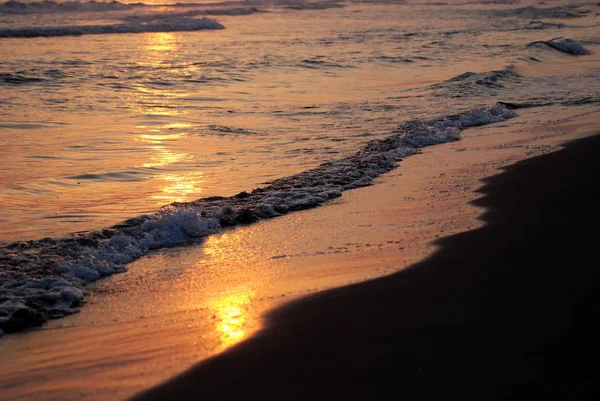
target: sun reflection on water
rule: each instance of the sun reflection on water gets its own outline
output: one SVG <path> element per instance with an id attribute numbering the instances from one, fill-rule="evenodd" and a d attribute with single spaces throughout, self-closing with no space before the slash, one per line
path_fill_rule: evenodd
<path id="1" fill-rule="evenodd" d="M 188 124 L 182 124 L 176 123 L 163 126 L 163 130 L 153 129 L 147 132 L 137 135 L 137 140 L 149 144 L 150 148 L 156 151 L 149 161 L 141 165 L 141 167 L 150 168 L 164 168 L 177 163 L 189 162 L 193 160 L 193 155 L 189 153 L 174 151 L 168 148 L 167 143 L 183 138 L 186 134 L 184 132 L 178 133 L 161 133 L 165 130 L 170 130 L 178 128 L 185 128 L 189 126 Z M 165 172 L 157 174 L 154 178 L 164 182 L 160 187 L 160 192 L 150 195 L 152 199 L 158 200 L 160 204 L 187 201 L 189 196 L 194 194 L 199 195 L 202 191 L 202 185 L 204 182 L 204 173 L 201 171 L 189 171 L 185 172 Z"/>
<path id="2" fill-rule="evenodd" d="M 183 202 L 200 196 L 205 179 L 203 171 L 196 171 L 193 165 L 194 155 L 182 149 L 180 142 L 189 134 L 185 131 L 192 125 L 178 122 L 170 122 L 159 127 L 142 125 L 137 127 L 146 130 L 137 134 L 136 140 L 144 143 L 154 152 L 140 167 L 158 170 L 152 181 L 157 189 L 148 196 L 160 205 L 175 202 Z M 146 41 L 142 46 L 142 55 L 136 63 L 144 77 L 144 82 L 135 86 L 134 107 L 139 115 L 150 116 L 172 117 L 182 114 L 179 100 L 190 95 L 184 90 L 176 89 L 173 85 L 182 74 L 190 73 L 190 68 L 197 68 L 192 65 L 182 67 L 177 60 L 181 47 L 176 33 L 153 33 L 145 35 Z"/>
<path id="3" fill-rule="evenodd" d="M 175 50 L 179 47 L 174 33 L 164 32 L 159 32 L 148 35 L 150 43 L 146 46 L 146 50 L 150 52 L 170 52 Z"/>
<path id="4" fill-rule="evenodd" d="M 177 106 L 176 99 L 188 97 L 189 93 L 183 90 L 179 90 L 172 87 L 174 74 L 178 74 L 182 72 L 173 67 L 173 60 L 177 55 L 181 47 L 175 33 L 152 33 L 145 35 L 147 42 L 142 49 L 143 53 L 136 65 L 144 75 L 145 83 L 135 85 L 134 109 L 140 114 L 155 116 L 174 116 L 182 113 L 182 108 Z"/>
<path id="5" fill-rule="evenodd" d="M 225 348 L 235 344 L 248 337 L 250 331 L 248 327 L 249 321 L 248 314 L 248 310 L 251 305 L 252 298 L 256 295 L 252 289 L 242 287 L 239 292 L 234 293 L 215 300 L 209 304 L 209 308 L 213 311 L 216 321 L 215 329 L 219 335 L 221 342 L 221 346 Z"/>
<path id="6" fill-rule="evenodd" d="M 183 202 L 188 200 L 188 195 L 202 193 L 202 185 L 204 182 L 202 171 L 197 172 L 177 173 L 166 173 L 158 175 L 157 178 L 166 182 L 167 184 L 162 187 L 160 193 L 152 196 L 153 199 L 161 200 L 161 203 Z"/>

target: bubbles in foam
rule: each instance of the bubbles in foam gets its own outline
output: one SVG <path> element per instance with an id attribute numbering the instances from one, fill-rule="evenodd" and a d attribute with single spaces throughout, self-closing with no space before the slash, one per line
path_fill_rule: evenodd
<path id="1" fill-rule="evenodd" d="M 278 216 L 297 210 L 312 208 L 339 196 L 346 190 L 370 185 L 375 177 L 394 168 L 399 160 L 419 152 L 419 148 L 459 139 L 461 132 L 464 128 L 502 121 L 517 115 L 502 103 L 443 118 L 426 121 L 410 121 L 402 125 L 388 138 L 371 142 L 353 156 L 326 163 L 312 170 L 273 181 L 266 187 L 228 197 L 211 197 L 187 203 L 175 203 L 164 207 L 154 214 L 138 216 L 106 230 L 71 235 L 67 237 L 17 243 L 0 247 L 0 330 L 14 331 L 77 311 L 84 300 L 84 285 L 99 278 L 125 270 L 125 265 L 151 250 L 188 243 L 194 239 L 216 233 L 223 227 L 247 223 Z"/>

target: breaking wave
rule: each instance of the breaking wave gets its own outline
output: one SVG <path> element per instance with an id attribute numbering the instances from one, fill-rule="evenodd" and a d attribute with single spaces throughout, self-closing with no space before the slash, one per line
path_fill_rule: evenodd
<path id="1" fill-rule="evenodd" d="M 435 92 L 437 96 L 447 96 L 452 98 L 456 98 L 476 96 L 495 96 L 509 83 L 515 84 L 521 81 L 522 77 L 513 66 L 508 66 L 500 70 L 478 73 L 469 71 L 437 84 L 430 86 Z"/>
<path id="2" fill-rule="evenodd" d="M 590 51 L 584 47 L 578 42 L 572 39 L 565 38 L 567 39 L 554 39 L 547 41 L 538 41 L 530 43 L 528 46 L 546 46 L 550 48 L 566 54 L 575 55 L 586 55 L 590 54 Z"/>
<path id="3" fill-rule="evenodd" d="M 10 0 L 0 4 L 0 14 L 25 14 L 48 13 L 81 12 L 96 12 L 129 10 L 136 7 L 146 6 L 142 3 L 138 3 L 134 5 L 125 4 L 117 1 L 107 2 L 99 2 L 95 1 L 83 2 L 73 1 L 59 2 L 46 0 L 35 2 L 23 2 L 14 0 Z"/>
<path id="4" fill-rule="evenodd" d="M 36 83 L 45 81 L 45 79 L 38 77 L 34 77 L 26 76 L 22 74 L 12 73 L 0 73 L 0 85 L 4 84 L 15 85 L 20 85 L 32 83 Z"/>
<path id="5" fill-rule="evenodd" d="M 139 15 L 133 15 L 124 17 L 124 20 L 128 22 L 143 23 L 151 22 L 157 20 L 163 20 L 167 19 L 174 20 L 177 18 L 181 18 L 201 16 L 238 16 L 249 15 L 261 11 L 254 7 L 239 7 L 237 8 L 211 9 L 204 9 L 192 10 L 184 12 L 170 13 L 159 13 Z"/>
<path id="6" fill-rule="evenodd" d="M 515 77 L 520 77 L 513 66 L 508 66 L 500 70 L 482 73 L 466 72 L 460 75 L 450 79 L 445 82 L 471 82 L 480 85 L 500 87 L 502 86 L 501 81 Z"/>
<path id="7" fill-rule="evenodd" d="M 395 168 L 398 161 L 415 154 L 423 147 L 458 140 L 463 129 L 502 121 L 517 116 L 514 111 L 501 104 L 490 106 L 443 118 L 426 121 L 415 120 L 402 124 L 387 138 L 370 142 L 355 155 L 323 164 L 315 169 L 273 181 L 268 186 L 229 197 L 211 197 L 187 203 L 175 203 L 164 207 L 154 214 L 137 217 L 105 230 L 76 234 L 63 238 L 49 238 L 0 246 L 0 331 L 15 331 L 75 312 L 84 300 L 84 285 L 101 277 L 124 271 L 125 265 L 154 249 L 184 244 L 219 231 L 224 227 L 250 223 L 257 220 L 275 217 L 297 210 L 312 208 L 341 195 L 342 191 L 370 185 L 374 178 Z"/>
<path id="8" fill-rule="evenodd" d="M 495 10 L 493 14 L 499 17 L 516 17 L 534 19 L 540 19 L 544 18 L 553 19 L 568 19 L 585 17 L 590 14 L 590 10 L 583 10 L 579 9 L 580 5 L 566 5 L 568 6 L 544 7 L 529 6 L 515 9 Z"/>
<path id="9" fill-rule="evenodd" d="M 200 11 L 192 10 L 189 14 L 226 15 L 245 15 L 257 11 L 252 7 L 236 7 L 231 8 L 227 6 L 234 6 L 236 2 L 211 3 L 185 3 L 164 1 L 163 4 L 151 4 L 140 2 L 128 4 L 117 1 L 104 2 L 100 1 L 62 1 L 46 0 L 30 2 L 13 0 L 0 3 L 0 14 L 52 14 L 57 13 L 126 11 L 136 9 L 164 9 L 165 5 L 172 9 L 204 8 Z M 345 7 L 340 2 L 328 0 L 321 2 L 299 2 L 292 0 L 287 0 L 263 2 L 259 1 L 239 2 L 240 6 L 248 3 L 267 6 L 274 5 L 282 5 L 295 10 L 311 9 L 315 10 Z M 217 9 L 213 8 L 219 4 L 229 8 Z"/>
<path id="10" fill-rule="evenodd" d="M 215 20 L 203 17 L 199 19 L 191 18 L 163 18 L 142 23 L 136 22 L 128 22 L 120 24 L 102 25 L 65 26 L 45 27 L 27 27 L 11 29 L 0 29 L 0 38 L 23 38 L 46 37 L 87 35 L 110 34 L 138 33 L 149 32 L 169 32 L 186 31 L 209 30 L 224 29 L 224 26 Z"/>

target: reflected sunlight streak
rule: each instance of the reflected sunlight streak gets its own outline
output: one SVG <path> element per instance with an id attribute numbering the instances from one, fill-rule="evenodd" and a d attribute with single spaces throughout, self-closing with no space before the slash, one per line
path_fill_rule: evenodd
<path id="1" fill-rule="evenodd" d="M 149 75 L 146 84 L 140 85 L 135 85 L 136 92 L 134 104 L 133 108 L 140 114 L 147 115 L 152 115 L 171 116 L 181 114 L 181 108 L 176 105 L 173 99 L 189 97 L 189 93 L 181 90 L 168 89 L 162 86 L 169 84 L 168 75 L 179 71 L 172 68 L 172 61 L 174 57 L 179 51 L 179 43 L 174 33 L 155 33 L 146 35 L 148 42 L 143 49 L 146 57 L 137 61 L 137 65 L 140 69 L 155 71 L 162 71 L 161 75 L 153 74 Z"/>
<path id="2" fill-rule="evenodd" d="M 242 287 L 239 292 L 218 299 L 212 302 L 209 307 L 215 314 L 215 318 L 218 319 L 215 329 L 219 333 L 222 347 L 225 348 L 235 344 L 249 336 L 248 323 L 248 310 L 252 299 L 255 295 L 254 291 L 247 288 Z"/>
<path id="3" fill-rule="evenodd" d="M 141 68 L 150 68 L 154 71 L 161 71 L 159 76 L 150 76 L 147 84 L 136 86 L 135 107 L 137 112 L 144 115 L 176 116 L 182 113 L 175 100 L 189 96 L 187 92 L 179 90 L 168 89 L 162 86 L 168 83 L 170 74 L 183 72 L 173 67 L 173 61 L 180 49 L 179 43 L 175 33 L 155 33 L 146 35 L 148 41 L 143 49 L 146 57 L 136 63 Z M 140 166 L 146 168 L 156 168 L 165 167 L 178 163 L 189 162 L 193 161 L 193 154 L 173 151 L 167 147 L 167 141 L 175 141 L 184 137 L 187 133 L 162 133 L 165 131 L 188 128 L 190 124 L 180 123 L 170 123 L 165 125 L 160 129 L 151 129 L 144 133 L 137 135 L 137 140 L 147 143 L 156 153 L 150 160 Z M 202 192 L 202 186 L 204 182 L 203 171 L 189 171 L 187 172 L 166 172 L 158 174 L 154 177 L 162 182 L 158 193 L 154 193 L 151 198 L 157 200 L 159 204 L 187 201 L 189 196 Z"/>
<path id="4" fill-rule="evenodd" d="M 152 196 L 153 199 L 159 200 L 163 203 L 183 202 L 187 200 L 189 195 L 202 192 L 202 185 L 204 181 L 202 172 L 190 172 L 186 173 L 167 173 L 158 175 L 157 178 L 169 183 L 161 188 L 161 193 Z"/>

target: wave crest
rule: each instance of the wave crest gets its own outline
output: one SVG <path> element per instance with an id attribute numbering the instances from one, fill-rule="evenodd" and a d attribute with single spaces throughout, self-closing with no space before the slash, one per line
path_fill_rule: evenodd
<path id="1" fill-rule="evenodd" d="M 223 227 L 279 216 L 295 210 L 312 208 L 340 195 L 345 190 L 370 185 L 375 177 L 393 169 L 405 157 L 418 153 L 420 148 L 459 139 L 461 130 L 469 127 L 499 122 L 516 116 L 515 112 L 500 104 L 490 106 L 443 118 L 426 121 L 410 121 L 398 127 L 391 137 L 373 141 L 353 156 L 324 164 L 310 171 L 273 181 L 266 187 L 228 197 L 211 197 L 187 203 L 175 203 L 164 207 L 154 214 L 137 217 L 105 230 L 72 235 L 68 237 L 16 243 L 0 247 L 0 330 L 14 331 L 77 311 L 84 298 L 84 285 L 101 277 L 126 270 L 124 265 L 146 254 L 149 250 L 188 243 L 194 239 L 215 233 Z"/>
<path id="2" fill-rule="evenodd" d="M 590 51 L 584 47 L 578 42 L 572 39 L 567 38 L 563 39 L 557 39 L 559 38 L 546 41 L 538 41 L 530 43 L 528 46 L 540 46 L 538 45 L 546 46 L 563 53 L 573 55 L 586 55 L 590 54 Z"/>
<path id="3" fill-rule="evenodd" d="M 520 77 L 520 75 L 513 66 L 508 66 L 500 70 L 481 73 L 470 72 L 466 72 L 448 80 L 445 82 L 472 82 L 480 85 L 502 87 L 501 81 L 504 80 L 515 77 Z"/>
<path id="4" fill-rule="evenodd" d="M 92 12 L 115 11 L 129 10 L 135 7 L 143 6 L 142 2 L 135 5 L 124 4 L 118 1 L 106 2 L 99 2 L 95 1 L 83 2 L 74 1 L 60 2 L 46 0 L 35 2 L 23 2 L 15 0 L 10 0 L 0 4 L 0 14 L 25 14 L 48 13 L 79 12 Z"/>
<path id="5" fill-rule="evenodd" d="M 583 10 L 579 9 L 580 5 L 572 5 L 549 7 L 543 7 L 529 6 L 515 9 L 497 10 L 494 11 L 494 15 L 500 17 L 517 17 L 533 19 L 540 19 L 544 18 L 555 19 L 568 19 L 585 17 L 590 14 L 590 10 Z"/>
<path id="6" fill-rule="evenodd" d="M 149 22 L 140 23 L 138 22 L 129 22 L 120 24 L 102 25 L 89 25 L 42 27 L 30 27 L 10 29 L 0 29 L 0 38 L 24 38 L 45 37 L 68 36 L 111 34 L 137 33 L 150 32 L 169 32 L 225 29 L 225 27 L 215 20 L 203 17 L 199 19 L 191 18 L 163 18 Z"/>

